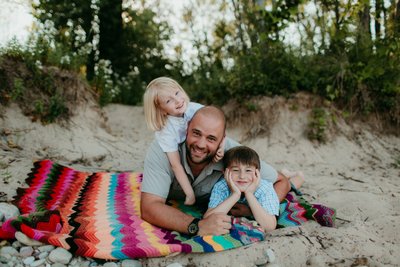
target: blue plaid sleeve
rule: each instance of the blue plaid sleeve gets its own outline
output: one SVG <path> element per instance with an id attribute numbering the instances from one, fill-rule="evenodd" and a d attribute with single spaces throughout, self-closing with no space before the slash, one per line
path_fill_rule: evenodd
<path id="1" fill-rule="evenodd" d="M 261 205 L 267 212 L 268 213 L 272 215 L 279 215 L 279 200 L 272 183 L 266 180 L 261 180 L 259 186 L 254 194 L 256 198 Z"/>
<path id="2" fill-rule="evenodd" d="M 215 184 L 212 190 L 208 206 L 208 208 L 214 208 L 218 206 L 220 204 L 227 198 L 229 197 L 230 191 L 225 179 L 221 179 Z"/>

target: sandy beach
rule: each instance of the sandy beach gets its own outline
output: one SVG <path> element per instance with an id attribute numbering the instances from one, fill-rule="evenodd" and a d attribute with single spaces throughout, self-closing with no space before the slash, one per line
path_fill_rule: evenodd
<path id="1" fill-rule="evenodd" d="M 278 169 L 303 170 L 306 180 L 302 190 L 305 198 L 312 203 L 319 203 L 337 209 L 336 228 L 322 227 L 312 221 L 301 226 L 274 230 L 263 242 L 240 248 L 217 253 L 178 255 L 162 258 L 143 259 L 143 266 L 165 266 L 176 261 L 184 266 L 255 266 L 256 260 L 262 257 L 266 249 L 272 249 L 275 254 L 277 266 L 400 266 L 400 207 L 400 137 L 378 134 L 359 122 L 349 124 L 342 120 L 337 120 L 336 131 L 326 144 L 317 144 L 308 140 L 306 134 L 310 109 L 302 105 L 294 111 L 290 102 L 280 99 L 269 99 L 273 102 L 279 101 L 279 110 L 275 111 L 275 121 L 267 134 L 248 139 L 244 138 L 250 124 L 230 124 L 227 135 L 258 151 L 262 159 Z M 127 170 L 142 171 L 145 152 L 154 135 L 147 129 L 144 121 L 143 108 L 113 104 L 107 106 L 101 110 L 94 104 L 81 105 L 68 123 L 43 125 L 24 116 L 17 105 L 13 104 L 4 109 L 0 122 L 0 201 L 9 202 L 16 193 L 16 189 L 25 185 L 24 181 L 35 160 L 47 158 L 81 170 L 96 171 L 123 171 Z"/>

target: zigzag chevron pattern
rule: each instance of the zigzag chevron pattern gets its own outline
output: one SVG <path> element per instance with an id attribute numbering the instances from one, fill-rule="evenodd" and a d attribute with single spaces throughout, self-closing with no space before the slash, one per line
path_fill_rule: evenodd
<path id="1" fill-rule="evenodd" d="M 33 168 L 27 179 L 28 188 L 18 190 L 14 202 L 18 207 L 23 215 L 8 220 L 0 227 L 0 238 L 9 239 L 13 238 L 16 231 L 21 231 L 29 237 L 39 241 L 68 249 L 77 255 L 88 257 L 104 259 L 120 259 L 165 256 L 175 252 L 198 253 L 220 251 L 239 247 L 263 240 L 265 236 L 262 230 L 256 225 L 244 218 L 236 218 L 232 220 L 233 226 L 230 234 L 222 236 L 205 236 L 192 238 L 154 226 L 142 220 L 140 216 L 140 190 L 142 178 L 142 174 L 133 172 L 115 173 L 100 172 L 96 173 L 81 172 L 68 167 L 62 166 L 49 160 L 44 160 L 35 163 Z M 335 218 L 335 211 L 321 205 L 311 205 L 302 198 L 297 198 L 290 193 L 287 198 L 281 205 L 281 214 L 278 220 L 279 227 L 298 225 L 310 220 L 315 220 L 325 226 L 333 226 Z M 197 217 L 203 216 L 199 210 L 175 202 L 170 205 Z"/>

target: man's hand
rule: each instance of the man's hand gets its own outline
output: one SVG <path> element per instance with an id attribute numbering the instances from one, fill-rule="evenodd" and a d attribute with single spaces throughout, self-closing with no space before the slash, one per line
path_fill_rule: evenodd
<path id="1" fill-rule="evenodd" d="M 229 229 L 230 230 L 232 226 L 231 221 L 231 217 L 222 213 L 216 213 L 212 214 L 206 218 L 199 221 L 199 230 L 198 235 L 202 236 L 209 235 L 221 235 L 229 233 Z"/>

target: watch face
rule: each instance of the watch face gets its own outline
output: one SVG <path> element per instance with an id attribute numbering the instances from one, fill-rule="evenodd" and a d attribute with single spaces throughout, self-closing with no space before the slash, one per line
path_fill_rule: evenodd
<path id="1" fill-rule="evenodd" d="M 192 223 L 189 225 L 188 232 L 191 234 L 196 234 L 198 231 L 198 227 L 197 223 Z"/>
<path id="2" fill-rule="evenodd" d="M 198 233 L 199 229 L 198 222 L 199 224 L 200 219 L 196 218 L 189 224 L 187 231 L 188 230 L 189 235 L 196 235 Z"/>

